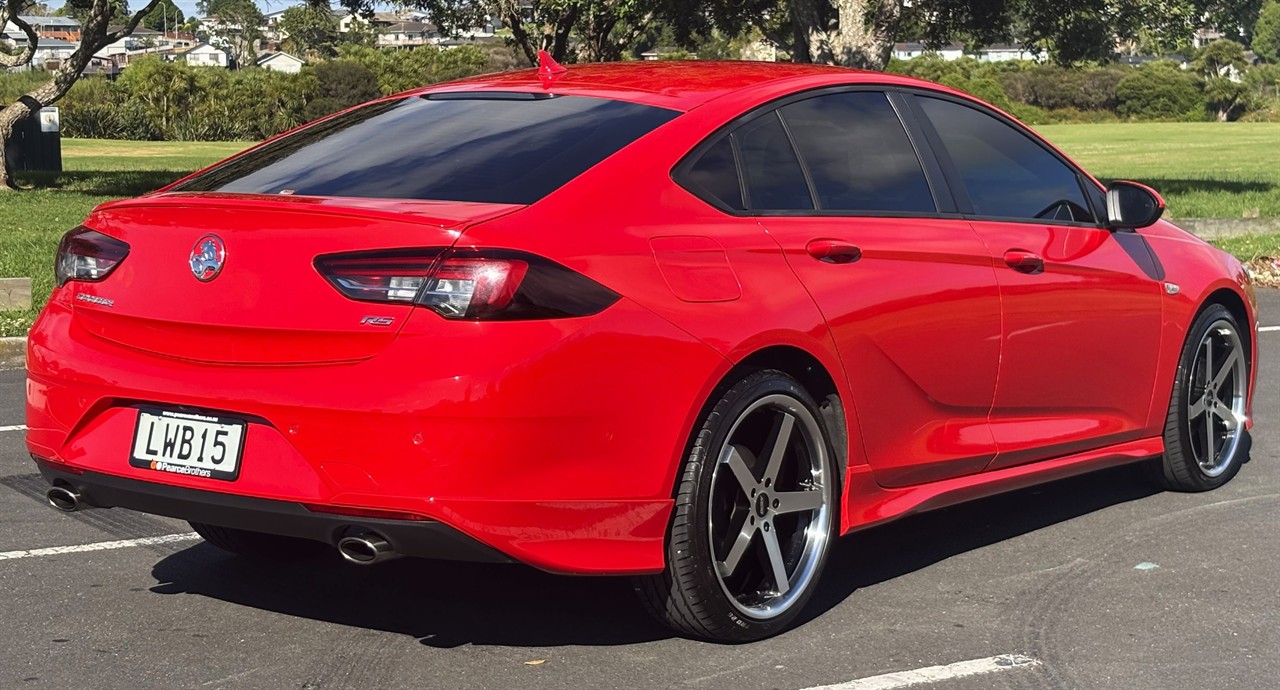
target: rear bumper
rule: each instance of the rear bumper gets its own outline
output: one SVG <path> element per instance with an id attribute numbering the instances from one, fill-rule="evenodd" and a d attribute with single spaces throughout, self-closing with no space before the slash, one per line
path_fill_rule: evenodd
<path id="1" fill-rule="evenodd" d="M 440 322 L 410 323 L 386 350 L 364 361 L 290 366 L 226 366 L 168 358 L 107 341 L 79 326 L 72 307 L 55 292 L 28 339 L 27 450 L 75 476 L 95 478 L 85 492 L 94 498 L 125 480 L 131 493 L 119 504 L 201 522 L 191 508 L 241 498 L 287 504 L 390 511 L 422 516 L 523 563 L 552 572 L 576 574 L 652 573 L 664 568 L 664 542 L 673 502 L 670 493 L 697 406 L 681 402 L 699 400 L 725 359 L 691 336 L 625 299 L 595 317 L 541 322 L 445 323 L 433 314 L 413 315 Z M 248 423 L 239 475 L 235 482 L 171 474 L 130 466 L 128 459 L 140 405 L 240 417 Z M 276 517 L 254 513 L 247 523 L 221 523 L 261 531 Z M 145 493 L 188 498 L 148 507 Z M 330 541 L 321 521 L 304 528 L 321 541 Z"/>
<path id="2" fill-rule="evenodd" d="M 96 472 L 72 473 L 39 458 L 34 458 L 46 482 L 76 491 L 87 506 L 97 508 L 123 508 L 195 522 L 323 542 L 335 546 L 342 537 L 371 532 L 383 536 L 400 555 L 448 560 L 497 563 L 514 561 L 500 552 L 473 539 L 438 521 L 373 519 L 312 512 L 299 503 L 215 493 L 121 478 Z"/>

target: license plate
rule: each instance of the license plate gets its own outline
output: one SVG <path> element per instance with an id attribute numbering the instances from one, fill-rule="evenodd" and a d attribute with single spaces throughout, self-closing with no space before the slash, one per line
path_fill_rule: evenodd
<path id="1" fill-rule="evenodd" d="M 246 426 L 246 421 L 238 419 L 147 408 L 141 408 L 139 412 L 130 462 L 131 466 L 172 473 L 224 480 L 235 480 L 238 476 Z"/>

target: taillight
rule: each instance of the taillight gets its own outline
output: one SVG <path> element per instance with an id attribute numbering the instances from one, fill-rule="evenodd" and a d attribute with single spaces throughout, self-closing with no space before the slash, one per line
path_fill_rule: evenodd
<path id="1" fill-rule="evenodd" d="M 74 229 L 65 234 L 60 242 L 55 261 L 55 273 L 58 287 L 69 281 L 98 282 L 107 277 L 125 258 L 129 252 L 129 244 L 82 226 Z"/>
<path id="2" fill-rule="evenodd" d="M 316 269 L 343 295 L 359 301 L 412 303 L 432 310 L 445 318 L 461 320 L 520 320 L 560 318 L 591 315 L 617 302 L 618 295 L 588 278 L 546 259 L 526 253 L 507 250 L 463 250 L 413 249 L 363 252 L 323 256 L 316 259 Z"/>

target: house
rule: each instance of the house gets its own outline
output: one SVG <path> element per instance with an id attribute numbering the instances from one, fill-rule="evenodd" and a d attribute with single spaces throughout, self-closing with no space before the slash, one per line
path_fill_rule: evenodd
<path id="1" fill-rule="evenodd" d="M 1197 49 L 1201 49 L 1214 42 L 1222 39 L 1226 37 L 1224 33 L 1213 28 L 1207 28 L 1203 27 L 1197 29 L 1192 36 L 1192 45 Z"/>
<path id="2" fill-rule="evenodd" d="M 997 62 L 1017 60 L 1026 61 L 1040 61 L 1044 58 L 1039 54 L 1028 50 L 1020 44 L 996 44 L 982 48 L 977 51 L 978 60 L 984 62 Z"/>
<path id="3" fill-rule="evenodd" d="M 305 64 L 304 60 L 285 52 L 274 52 L 265 54 L 259 57 L 255 63 L 258 67 L 269 70 L 293 74 L 299 73 Z"/>
<path id="4" fill-rule="evenodd" d="M 76 43 L 80 41 L 82 33 L 80 21 L 69 17 L 19 16 L 22 20 L 29 24 L 41 39 L 56 39 Z M 10 33 L 7 26 L 5 33 Z M 11 25 L 17 31 L 16 25 Z"/>
<path id="5" fill-rule="evenodd" d="M 31 64 L 43 66 L 54 69 L 73 54 L 78 47 L 78 44 L 65 40 L 53 38 L 42 38 L 37 44 Z"/>
<path id="6" fill-rule="evenodd" d="M 406 21 L 400 21 L 395 23 L 379 27 L 377 46 L 396 47 L 414 47 L 433 44 L 440 42 L 440 35 L 435 25 L 429 23 Z"/>
<path id="7" fill-rule="evenodd" d="M 925 55 L 934 55 L 948 61 L 956 60 L 964 56 L 964 46 L 958 43 L 953 43 L 937 48 L 932 48 L 922 42 L 906 42 L 894 44 L 893 57 L 902 60 L 908 60 Z"/>
<path id="8" fill-rule="evenodd" d="M 201 42 L 184 51 L 176 54 L 176 58 L 184 61 L 193 66 L 203 66 L 227 68 L 230 66 L 230 58 L 227 52 L 204 42 Z"/>

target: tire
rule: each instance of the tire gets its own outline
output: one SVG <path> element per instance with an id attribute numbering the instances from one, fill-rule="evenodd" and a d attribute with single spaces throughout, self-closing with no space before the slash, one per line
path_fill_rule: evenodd
<path id="1" fill-rule="evenodd" d="M 836 474 L 833 450 L 817 404 L 795 379 L 777 370 L 762 370 L 743 376 L 726 389 L 695 430 L 675 491 L 675 506 L 666 546 L 666 568 L 662 574 L 635 578 L 635 589 L 652 615 L 682 635 L 716 642 L 739 643 L 763 639 L 789 628 L 813 593 L 839 523 L 837 496 L 841 478 Z"/>
<path id="2" fill-rule="evenodd" d="M 1249 381 L 1249 350 L 1235 317 L 1224 306 L 1215 303 L 1207 306 L 1194 321 L 1181 351 L 1164 432 L 1165 455 L 1151 465 L 1153 477 L 1161 487 L 1171 490 L 1189 492 L 1212 490 L 1230 481 L 1249 458 L 1251 437 L 1244 423 Z M 1216 387 L 1212 385 L 1216 377 L 1223 377 Z"/>
<path id="3" fill-rule="evenodd" d="M 263 560 L 292 561 L 313 560 L 318 559 L 328 550 L 325 545 L 315 541 L 193 522 L 189 522 L 192 529 L 210 544 L 230 553 Z"/>

